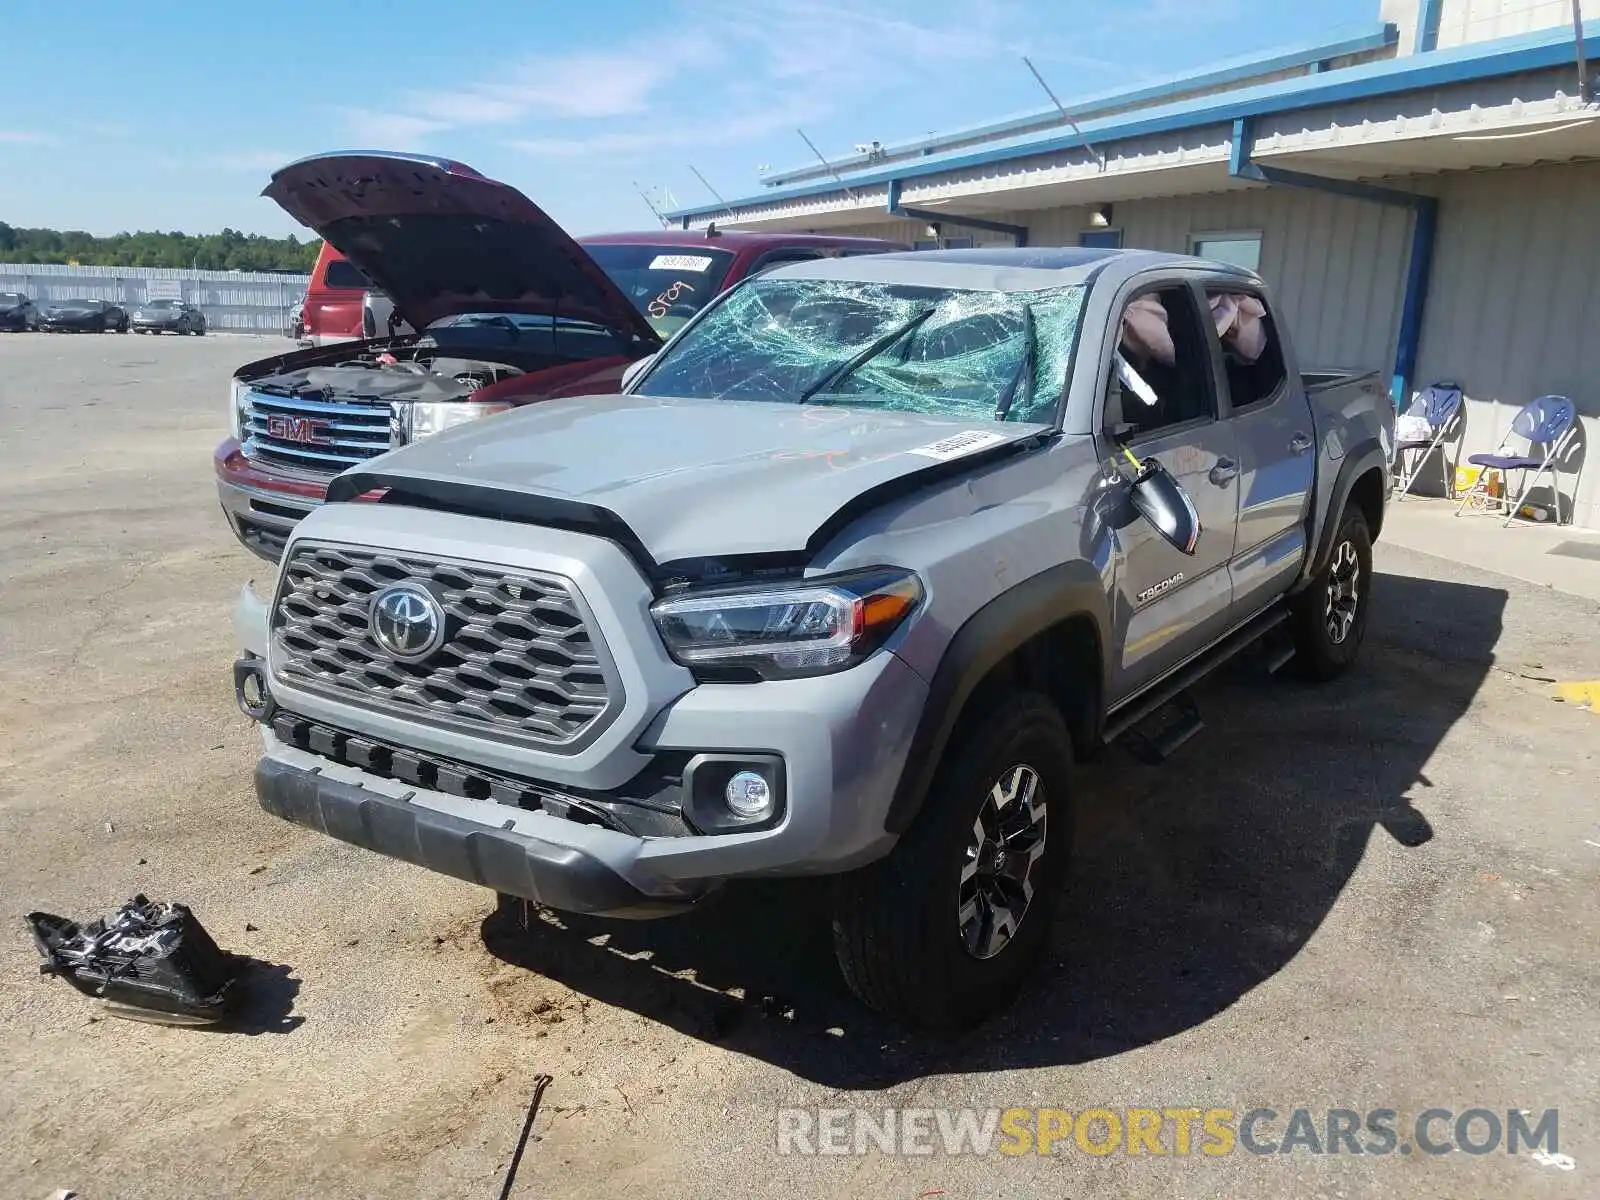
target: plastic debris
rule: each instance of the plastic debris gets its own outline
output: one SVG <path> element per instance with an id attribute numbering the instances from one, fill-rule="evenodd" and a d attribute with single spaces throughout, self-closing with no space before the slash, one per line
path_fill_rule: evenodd
<path id="1" fill-rule="evenodd" d="M 162 1024 L 199 1025 L 218 1023 L 232 1010 L 243 960 L 219 948 L 186 905 L 154 902 L 139 894 L 111 915 L 81 926 L 69 919 L 42 912 L 29 913 L 25 919 L 35 944 L 45 961 L 40 974 L 61 977 L 83 994 L 104 1000 L 111 1015 Z"/>
<path id="2" fill-rule="evenodd" d="M 1538 1150 L 1531 1156 L 1533 1161 L 1542 1166 L 1554 1167 L 1560 1170 L 1569 1172 L 1575 1170 L 1576 1162 L 1572 1157 L 1565 1154 L 1553 1153 L 1543 1150 Z"/>

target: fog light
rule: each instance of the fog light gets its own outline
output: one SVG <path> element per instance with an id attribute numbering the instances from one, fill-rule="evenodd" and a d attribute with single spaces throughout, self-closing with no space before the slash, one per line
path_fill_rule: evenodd
<path id="1" fill-rule="evenodd" d="M 768 781 L 760 774 L 748 770 L 735 773 L 729 780 L 725 789 L 725 800 L 731 812 L 746 820 L 756 820 L 766 816 L 771 812 L 773 801 L 773 791 Z"/>

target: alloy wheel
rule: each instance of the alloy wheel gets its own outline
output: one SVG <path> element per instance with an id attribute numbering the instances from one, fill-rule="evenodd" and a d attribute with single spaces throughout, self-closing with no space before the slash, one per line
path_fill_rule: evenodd
<path id="1" fill-rule="evenodd" d="M 1356 623 L 1360 601 L 1361 568 L 1354 544 L 1347 539 L 1339 544 L 1330 567 L 1325 614 L 1327 632 L 1333 645 L 1344 645 Z"/>
<path id="2" fill-rule="evenodd" d="M 969 954 L 981 960 L 993 959 L 1009 945 L 1034 901 L 1034 872 L 1046 849 L 1047 805 L 1040 777 L 1034 767 L 1018 764 L 1003 772 L 985 797 L 974 823 L 962 865 L 958 901 L 958 920 L 962 941 Z"/>

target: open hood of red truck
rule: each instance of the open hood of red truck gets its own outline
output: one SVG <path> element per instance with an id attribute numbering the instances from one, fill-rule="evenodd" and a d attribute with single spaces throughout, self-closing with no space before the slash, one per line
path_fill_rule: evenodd
<path id="1" fill-rule="evenodd" d="M 469 312 L 496 311 L 558 315 L 593 322 L 653 346 L 661 340 L 645 319 L 587 253 L 544 212 L 519 191 L 452 160 L 387 152 L 346 152 L 308 157 L 277 170 L 263 193 L 337 249 L 392 299 L 402 316 L 417 330 L 443 317 Z"/>

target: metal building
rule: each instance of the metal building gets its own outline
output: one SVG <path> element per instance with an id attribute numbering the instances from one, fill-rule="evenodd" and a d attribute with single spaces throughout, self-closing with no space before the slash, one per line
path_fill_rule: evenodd
<path id="1" fill-rule="evenodd" d="M 1437 379 L 1459 381 L 1469 398 L 1461 456 L 1498 446 L 1519 406 L 1548 392 L 1572 397 L 1584 426 L 1561 468 L 1562 509 L 1579 525 L 1600 529 L 1600 472 L 1585 470 L 1586 448 L 1600 438 L 1600 93 L 1600 19 L 1584 25 L 1574 0 L 1383 0 L 1381 21 L 1365 33 L 1283 51 L 1052 110 L 767 176 L 762 191 L 731 203 L 682 209 L 669 215 L 684 226 L 848 231 L 926 244 L 1114 245 L 1199 253 L 1257 267 L 1271 283 L 1305 364 L 1380 367 L 1391 372 L 1396 400 Z"/>

